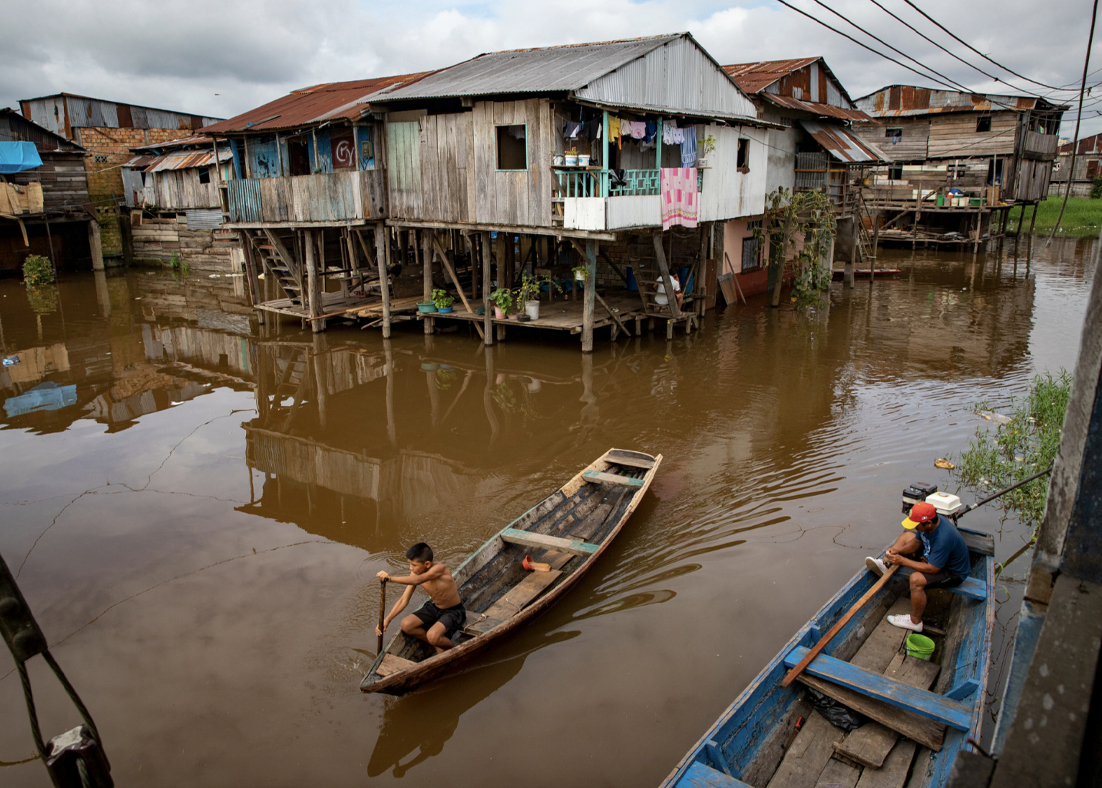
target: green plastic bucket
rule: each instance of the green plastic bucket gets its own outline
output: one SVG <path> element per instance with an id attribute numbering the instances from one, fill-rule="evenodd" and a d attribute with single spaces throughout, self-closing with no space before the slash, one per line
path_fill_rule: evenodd
<path id="1" fill-rule="evenodd" d="M 935 644 L 933 640 L 920 634 L 915 633 L 908 636 L 906 640 L 906 649 L 909 656 L 928 661 L 935 649 Z"/>

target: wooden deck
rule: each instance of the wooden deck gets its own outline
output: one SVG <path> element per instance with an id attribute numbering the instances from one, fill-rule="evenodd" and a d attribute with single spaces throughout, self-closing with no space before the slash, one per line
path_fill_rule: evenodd
<path id="1" fill-rule="evenodd" d="M 650 319 L 670 321 L 670 317 L 645 313 L 641 299 L 635 293 L 624 293 L 602 296 L 598 299 L 594 315 L 594 329 L 612 326 L 614 339 L 622 330 L 630 336 L 640 336 L 643 329 L 643 321 Z M 571 334 L 581 334 L 583 325 L 583 301 L 579 292 L 579 298 L 572 300 L 559 299 L 541 302 L 539 319 L 521 322 L 516 314 L 502 320 L 491 318 L 493 324 L 499 326 L 546 329 L 567 331 Z M 482 323 L 485 317 L 476 313 L 484 303 L 479 299 L 470 301 L 471 312 L 467 311 L 459 301 L 454 304 L 455 311 L 446 314 L 434 313 L 417 315 L 418 319 L 453 320 Z M 688 319 L 689 315 L 683 315 L 681 322 L 687 327 L 691 325 Z"/>
<path id="2" fill-rule="evenodd" d="M 319 318 L 331 318 L 341 316 L 375 319 L 381 318 L 383 313 L 382 298 L 377 295 L 366 296 L 344 295 L 338 292 L 322 294 L 322 313 Z M 309 319 L 308 310 L 300 303 L 294 303 L 289 297 L 265 302 L 257 305 L 257 309 L 302 319 Z M 408 314 L 417 311 L 416 303 L 421 299 L 414 297 L 391 300 L 391 315 Z"/>

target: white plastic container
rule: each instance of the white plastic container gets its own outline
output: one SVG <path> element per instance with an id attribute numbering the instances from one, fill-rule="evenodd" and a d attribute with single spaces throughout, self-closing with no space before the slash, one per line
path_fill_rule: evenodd
<path id="1" fill-rule="evenodd" d="M 939 514 L 948 516 L 953 514 L 960 509 L 962 505 L 959 497 L 950 493 L 942 492 L 938 492 L 926 497 L 926 502 L 933 504 Z"/>

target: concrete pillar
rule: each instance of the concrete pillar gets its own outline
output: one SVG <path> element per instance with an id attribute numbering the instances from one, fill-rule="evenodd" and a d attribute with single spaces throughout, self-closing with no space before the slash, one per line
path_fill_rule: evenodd
<path id="1" fill-rule="evenodd" d="M 103 255 L 100 228 L 97 221 L 93 220 L 88 223 L 88 235 L 92 261 L 93 270 L 101 271 L 105 270 Z"/>

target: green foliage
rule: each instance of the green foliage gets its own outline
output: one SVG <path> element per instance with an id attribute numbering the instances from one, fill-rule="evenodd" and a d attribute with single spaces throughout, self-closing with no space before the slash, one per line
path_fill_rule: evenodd
<path id="1" fill-rule="evenodd" d="M 438 369 L 435 373 L 435 385 L 438 390 L 449 390 L 458 377 L 458 374 L 453 370 Z"/>
<path id="2" fill-rule="evenodd" d="M 510 289 L 498 287 L 490 295 L 490 301 L 501 310 L 503 314 L 510 314 L 513 310 L 513 302 L 514 298 L 513 293 Z"/>
<path id="3" fill-rule="evenodd" d="M 187 263 L 182 261 L 178 254 L 174 254 L 170 257 L 169 266 L 172 271 L 174 279 L 178 282 L 183 278 L 190 274 L 190 267 Z"/>
<path id="4" fill-rule="evenodd" d="M 1009 486 L 1052 465 L 1057 451 L 1070 392 L 1071 377 L 1065 369 L 1055 377 L 1048 373 L 1035 377 L 1025 400 L 1017 403 L 1011 422 L 997 426 L 994 431 L 980 429 L 956 465 L 961 481 L 982 493 L 990 493 Z M 1004 509 L 1017 512 L 1022 521 L 1033 526 L 1035 533 L 1044 512 L 1049 477 L 1041 477 L 996 500 Z M 986 403 L 979 403 L 977 410 L 983 408 Z"/>
<path id="5" fill-rule="evenodd" d="M 28 286 L 26 290 L 29 303 L 33 311 L 39 315 L 52 313 L 57 311 L 58 305 L 58 295 L 56 286 L 52 284 L 45 284 L 38 286 Z"/>
<path id="6" fill-rule="evenodd" d="M 47 257 L 32 254 L 25 259 L 22 270 L 24 278 L 24 284 L 29 287 L 36 287 L 53 283 L 55 279 L 55 273 L 51 261 Z"/>
<path id="7" fill-rule="evenodd" d="M 1102 199 L 1102 178 L 1098 177 L 1092 178 L 1092 184 L 1089 195 L 1089 198 L 1093 200 Z"/>
<path id="8" fill-rule="evenodd" d="M 581 274 L 580 278 L 582 282 L 587 282 L 589 278 L 589 270 L 588 266 L 582 265 L 572 267 L 572 272 L 576 279 L 578 278 L 578 274 Z"/>
<path id="9" fill-rule="evenodd" d="M 540 300 L 541 288 L 543 283 L 546 283 L 549 289 L 553 288 L 562 294 L 563 288 L 548 275 L 537 277 L 532 277 L 525 274 L 522 278 L 522 284 L 516 291 L 517 303 L 523 303 L 529 301 L 536 301 Z"/>
<path id="10" fill-rule="evenodd" d="M 767 196 L 765 214 L 760 226 L 753 231 L 761 247 L 770 246 L 769 267 L 779 269 L 776 275 L 784 277 L 786 267 L 793 275 L 792 301 L 802 308 L 820 303 L 823 293 L 829 289 L 832 275 L 829 265 L 823 265 L 821 258 L 829 249 L 831 240 L 837 232 L 833 204 L 828 195 L 823 191 L 792 192 L 782 187 Z"/>
<path id="11" fill-rule="evenodd" d="M 1082 237 L 1097 236 L 1102 228 L 1102 201 L 1085 198 L 1070 197 L 1057 235 L 1069 237 Z M 1053 229 L 1063 201 L 1063 192 L 1050 196 L 1038 204 L 1037 218 L 1034 228 L 1034 234 L 1049 234 Z M 1017 227 L 1020 209 L 1011 209 L 1008 232 L 1017 232 Z M 1032 209 L 1027 206 L 1024 217 L 1024 230 L 1028 230 L 1032 215 Z"/>
<path id="12" fill-rule="evenodd" d="M 438 288 L 431 291 L 431 300 L 437 309 L 450 307 L 454 303 L 455 299 L 446 292 L 448 291 Z"/>

